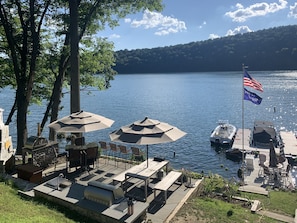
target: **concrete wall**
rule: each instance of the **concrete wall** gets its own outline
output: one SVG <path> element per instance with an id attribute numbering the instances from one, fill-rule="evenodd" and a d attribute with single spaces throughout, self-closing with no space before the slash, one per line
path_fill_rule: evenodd
<path id="1" fill-rule="evenodd" d="M 69 209 L 77 212 L 89 218 L 91 218 L 99 222 L 112 223 L 118 223 L 118 221 L 107 216 L 103 215 L 99 212 L 97 212 L 97 213 L 91 210 L 86 209 L 68 202 L 52 196 L 48 196 L 48 195 L 43 193 L 39 191 L 35 191 L 35 197 L 38 198 L 42 198 L 49 201 L 65 207 Z"/>

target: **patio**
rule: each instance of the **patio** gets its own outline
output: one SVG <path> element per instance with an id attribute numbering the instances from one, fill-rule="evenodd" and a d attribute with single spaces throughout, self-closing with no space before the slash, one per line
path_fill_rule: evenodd
<path id="1" fill-rule="evenodd" d="M 120 181 L 115 180 L 119 176 L 123 176 L 123 173 L 130 173 L 126 167 L 127 164 L 123 162 L 106 162 L 106 159 L 100 158 L 96 163 L 95 167 L 88 172 L 83 169 L 78 169 L 72 168 L 66 173 L 65 163 L 58 164 L 55 169 L 48 169 L 43 172 L 43 183 L 37 185 L 32 184 L 32 188 L 21 192 L 29 196 L 41 196 L 59 203 L 67 207 L 78 211 L 89 216 L 94 216 L 95 219 L 103 221 L 102 214 L 105 222 L 134 222 L 145 213 L 147 217 L 146 219 L 150 219 L 154 222 L 164 222 L 169 221 L 172 216 L 182 205 L 186 200 L 195 190 L 201 180 L 192 182 L 196 186 L 193 188 L 189 188 L 179 182 L 173 183 L 168 190 L 166 204 L 164 201 L 164 193 L 157 191 L 154 197 L 153 187 L 160 181 L 157 175 L 158 170 L 168 165 L 168 160 L 158 165 L 154 165 L 152 159 L 150 159 L 152 166 L 158 166 L 157 170 L 153 170 L 154 173 L 144 180 L 137 177 L 133 177 L 128 180 L 126 178 L 123 183 L 124 189 L 129 197 L 134 197 L 136 203 L 133 216 L 127 215 L 127 207 L 124 207 L 127 203 L 110 207 L 103 206 L 93 201 L 84 198 L 84 192 L 90 182 L 98 182 L 109 185 L 120 187 Z M 51 185 L 49 183 L 53 184 L 53 179 L 57 181 L 59 178 L 61 183 L 59 188 Z M 133 164 L 129 170 L 136 170 Z M 146 161 L 141 165 L 146 166 Z M 147 196 L 145 203 L 140 199 L 145 200 Z"/>

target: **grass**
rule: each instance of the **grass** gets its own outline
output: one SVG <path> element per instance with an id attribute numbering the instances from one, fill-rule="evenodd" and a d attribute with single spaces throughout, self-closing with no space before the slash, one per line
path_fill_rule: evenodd
<path id="1" fill-rule="evenodd" d="M 280 222 L 270 218 L 256 214 L 251 213 L 250 208 L 245 207 L 241 204 L 227 202 L 217 198 L 212 194 L 220 193 L 225 194 L 227 200 L 232 195 L 234 195 L 253 200 L 260 200 L 262 204 L 263 209 L 266 210 L 294 217 L 297 201 L 297 192 L 271 191 L 269 196 L 241 192 L 237 192 L 235 184 L 217 176 L 212 176 L 204 179 L 199 195 L 192 198 L 183 206 L 174 218 L 172 222 L 222 222 L 226 223 L 237 222 L 242 222 L 246 223 L 251 222 L 271 223 Z M 47 223 L 48 222 L 63 222 L 67 223 L 74 222 L 84 222 L 93 223 L 94 221 L 78 214 L 65 208 L 44 200 L 27 200 L 18 195 L 16 186 L 11 181 L 0 178 L 0 222 L 32 223 L 37 222 Z"/>
<path id="2" fill-rule="evenodd" d="M 296 191 L 282 191 L 272 190 L 269 192 L 269 196 L 244 192 L 239 192 L 237 184 L 233 182 L 229 182 L 221 177 L 217 175 L 212 175 L 204 180 L 203 185 L 204 195 L 211 195 L 213 192 L 225 194 L 227 196 L 237 196 L 249 199 L 250 200 L 257 200 L 261 201 L 263 209 L 283 214 L 293 217 L 295 216 L 295 210 L 297 207 L 297 195 Z M 225 186 L 228 185 L 228 188 Z"/>
<path id="3" fill-rule="evenodd" d="M 0 222 L 75 222 L 71 220 L 64 217 L 62 213 L 60 213 L 56 210 L 50 209 L 46 206 L 37 203 L 33 201 L 27 200 L 22 199 L 21 197 L 17 195 L 17 190 L 9 186 L 5 185 L 5 183 L 1 181 L 0 186 Z"/>
<path id="4" fill-rule="evenodd" d="M 172 223 L 177 222 L 183 222 L 176 219 L 187 219 L 187 216 L 193 215 L 192 221 L 198 222 L 227 223 L 231 223 L 235 222 L 238 223 L 245 222 L 243 223 L 254 222 L 269 223 L 273 223 L 280 222 L 273 219 L 271 219 L 265 216 L 261 216 L 256 214 L 252 214 L 250 210 L 246 208 L 244 208 L 239 205 L 228 203 L 218 199 L 211 198 L 207 198 L 195 197 L 185 204 L 173 220 Z"/>
<path id="5" fill-rule="evenodd" d="M 282 191 L 270 191 L 269 196 L 241 192 L 241 196 L 253 200 L 257 200 L 261 201 L 263 208 L 270 211 L 286 215 L 293 217 L 295 217 L 295 210 L 297 207 L 297 194 L 296 192 Z"/>
<path id="6" fill-rule="evenodd" d="M 50 223 L 61 222 L 65 223 L 82 222 L 95 222 L 85 217 L 83 217 L 78 214 L 68 210 L 62 207 L 57 206 L 48 202 L 39 200 L 27 200 L 18 195 L 17 190 L 14 185 L 10 181 L 6 181 L 0 180 L 0 222 L 7 223 L 13 222 L 16 223 L 45 223 L 49 222 Z"/>
<path id="7" fill-rule="evenodd" d="M 297 201 L 297 193 L 288 191 L 270 191 L 269 196 L 268 196 L 237 191 L 238 186 L 234 182 L 230 182 L 217 175 L 211 175 L 206 177 L 201 185 L 197 196 L 189 200 L 180 210 L 175 217 L 172 222 L 181 222 L 186 219 L 190 222 L 223 222 L 227 223 L 236 222 L 255 222 L 268 223 L 279 222 L 279 221 L 260 215 L 251 213 L 250 208 L 250 202 L 241 203 L 239 202 L 225 202 L 230 201 L 232 196 L 237 196 L 248 199 L 249 201 L 258 200 L 261 202 L 263 210 L 269 211 L 289 216 L 294 218 Z M 218 199 L 218 194 L 224 195 L 225 200 Z"/>

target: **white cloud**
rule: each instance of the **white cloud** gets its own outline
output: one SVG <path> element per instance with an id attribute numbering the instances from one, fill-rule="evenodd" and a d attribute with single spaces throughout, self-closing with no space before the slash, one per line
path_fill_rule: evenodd
<path id="1" fill-rule="evenodd" d="M 163 16 L 161 13 L 156 12 L 152 12 L 146 9 L 141 20 L 136 20 L 130 21 L 132 27 L 136 28 L 140 27 L 144 27 L 146 29 L 157 29 L 157 30 L 154 35 L 167 35 L 171 33 L 175 33 L 180 32 L 187 29 L 184 21 L 181 21 L 175 18 L 167 16 Z"/>
<path id="2" fill-rule="evenodd" d="M 292 6 L 290 6 L 289 18 L 290 17 L 297 18 L 297 3 L 296 3 Z"/>
<path id="3" fill-rule="evenodd" d="M 216 34 L 210 34 L 209 37 L 209 39 L 213 39 L 220 38 L 220 36 Z"/>
<path id="4" fill-rule="evenodd" d="M 113 34 L 108 37 L 111 39 L 117 39 L 121 37 L 121 36 L 117 34 Z"/>
<path id="5" fill-rule="evenodd" d="M 131 23 L 131 18 L 125 18 L 124 21 L 126 23 Z"/>
<path id="6" fill-rule="evenodd" d="M 228 30 L 225 36 L 230 36 L 238 34 L 241 34 L 249 32 L 254 32 L 247 26 L 239 26 L 237 27 L 233 30 L 229 29 L 231 30 Z M 216 34 L 210 34 L 209 37 L 209 39 L 213 39 L 220 38 L 220 36 Z"/>
<path id="7" fill-rule="evenodd" d="M 265 15 L 270 13 L 274 13 L 287 7 L 287 3 L 289 3 L 285 0 L 279 0 L 279 3 L 271 3 L 269 4 L 265 2 L 257 3 L 256 3 L 245 8 L 242 4 L 238 3 L 236 5 L 237 10 L 225 13 L 226 16 L 230 17 L 233 21 L 238 22 L 244 22 L 248 19 L 252 17 L 261 16 L 265 16 Z"/>
<path id="8" fill-rule="evenodd" d="M 231 30 L 228 30 L 226 36 L 236 35 L 237 34 L 241 34 L 249 32 L 253 32 L 252 31 L 248 26 L 239 26 L 237 27 L 233 30 L 229 29 Z"/>

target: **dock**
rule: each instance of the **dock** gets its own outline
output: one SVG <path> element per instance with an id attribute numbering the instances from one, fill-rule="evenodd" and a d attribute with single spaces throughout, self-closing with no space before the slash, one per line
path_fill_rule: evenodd
<path id="1" fill-rule="evenodd" d="M 238 129 L 232 148 L 236 148 L 245 151 L 249 152 L 254 151 L 258 151 L 266 154 L 269 153 L 269 150 L 250 146 L 251 136 L 251 130 L 249 129 Z M 290 131 L 280 131 L 279 133 L 281 142 L 283 143 L 284 147 L 284 152 L 285 156 L 292 156 L 297 157 L 297 141 L 296 137 L 294 133 Z M 280 153 L 280 149 L 278 148 L 274 148 L 276 149 L 276 153 Z"/>
<path id="2" fill-rule="evenodd" d="M 251 135 L 251 129 L 239 129 L 235 138 L 232 148 L 235 149 L 235 148 L 245 152 L 246 156 L 244 162 L 244 185 L 239 188 L 240 191 L 255 193 L 266 195 L 268 195 L 267 185 L 268 186 L 272 187 L 276 186 L 273 177 L 275 176 L 272 174 L 268 175 L 264 173 L 264 170 L 260 163 L 259 155 L 262 154 L 266 156 L 266 165 L 268 165 L 269 159 L 269 149 L 265 148 L 250 147 Z M 279 180 L 281 187 L 288 188 L 297 188 L 296 181 L 297 183 L 296 174 L 297 170 L 294 168 L 287 172 L 288 162 L 286 158 L 285 162 L 278 165 L 277 170 L 281 179 Z M 297 156 L 297 140 L 293 132 L 280 131 L 280 137 L 284 147 L 284 154 L 286 157 L 293 156 Z M 280 156 L 280 146 L 277 148 L 275 148 L 276 154 Z M 272 170 L 275 172 L 276 170 Z M 279 187 L 280 185 L 276 185 Z"/>
<path id="3" fill-rule="evenodd" d="M 286 156 L 297 156 L 297 141 L 296 137 L 294 133 L 290 131 L 280 131 L 280 136 L 282 141 L 284 145 L 284 152 Z"/>

